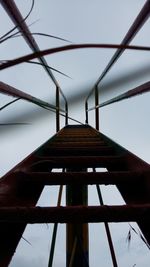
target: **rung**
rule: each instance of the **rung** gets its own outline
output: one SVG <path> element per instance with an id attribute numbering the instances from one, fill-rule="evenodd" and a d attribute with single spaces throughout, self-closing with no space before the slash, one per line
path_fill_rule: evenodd
<path id="1" fill-rule="evenodd" d="M 142 222 L 150 222 L 150 204 L 146 204 L 142 205 L 132 205 L 110 206 L 79 206 L 57 207 L 0 207 L 0 222 L 17 223 L 56 223 L 54 222 L 63 223 L 71 223 L 104 222 L 123 222 L 136 221 L 140 222 L 142 219 Z"/>
<path id="2" fill-rule="evenodd" d="M 72 134 L 70 133 L 62 133 L 64 134 L 59 134 L 58 133 L 57 138 L 61 138 L 65 136 L 65 137 L 78 138 L 78 137 L 81 138 L 86 138 L 84 139 L 88 138 L 92 138 L 90 139 L 97 138 L 102 139 L 100 135 L 96 134 L 98 135 L 92 133 L 88 133 L 84 134 L 80 133 L 82 134 L 78 133 L 75 133 L 77 134 L 73 133 Z"/>
<path id="3" fill-rule="evenodd" d="M 24 172 L 16 172 L 17 177 L 24 182 L 35 183 L 35 184 L 39 183 L 42 185 L 58 185 L 77 184 L 79 185 L 84 184 L 90 185 L 95 184 L 113 185 L 120 184 L 127 184 L 127 183 L 131 184 L 139 181 L 142 179 L 143 184 L 144 182 L 144 173 L 140 172 L 131 172 L 127 171 L 125 172 L 73 172 L 42 172 L 32 172 L 28 173 Z"/>
<path id="4" fill-rule="evenodd" d="M 65 148 L 59 147 L 53 148 L 49 147 L 45 147 L 43 150 L 39 151 L 39 155 L 52 156 L 60 156 L 64 155 L 65 156 L 70 155 L 74 156 L 76 155 L 81 156 L 86 155 L 84 156 L 93 155 L 113 155 L 115 153 L 113 147 L 111 146 L 104 146 L 100 147 L 81 147 L 79 148 L 75 147 L 71 147 Z"/>
<path id="5" fill-rule="evenodd" d="M 123 162 L 124 157 L 122 156 L 81 156 L 75 157 L 77 156 L 61 157 L 46 157 L 42 156 L 44 157 L 37 157 L 38 160 L 40 164 L 45 163 L 51 167 L 54 168 L 70 168 L 74 167 L 79 168 L 101 167 L 111 167 L 116 164 L 120 169 L 121 164 L 125 165 L 124 160 Z"/>
<path id="6" fill-rule="evenodd" d="M 84 141 L 86 142 L 57 142 L 56 140 L 54 141 L 51 143 L 50 142 L 50 147 L 66 147 L 64 148 L 69 147 L 86 147 L 84 146 L 92 147 L 103 146 L 106 144 L 102 141 L 97 141 L 93 142 L 95 141 L 90 142 Z"/>
<path id="7" fill-rule="evenodd" d="M 91 137 L 85 137 L 87 138 L 83 137 L 74 137 L 68 136 L 64 135 L 66 136 L 58 137 L 54 140 L 54 142 L 58 141 L 56 142 L 79 142 L 83 143 L 81 142 L 85 143 L 86 142 L 88 146 L 89 141 L 90 143 L 93 142 L 104 143 L 104 141 L 98 137 L 93 137 L 95 138 Z"/>
<path id="8" fill-rule="evenodd" d="M 74 139 L 70 140 L 71 139 L 67 140 L 68 139 L 59 140 L 61 139 L 57 140 L 57 139 L 53 141 L 52 144 L 58 144 L 62 145 L 60 144 L 66 144 L 64 145 L 68 144 L 83 145 L 83 144 L 87 146 L 92 145 L 98 145 L 98 146 L 102 145 L 106 145 L 105 142 L 104 142 L 100 140 L 92 140 L 91 142 L 91 139 L 87 140 L 85 140 L 85 139 L 81 141 L 76 139 L 72 140 Z"/>

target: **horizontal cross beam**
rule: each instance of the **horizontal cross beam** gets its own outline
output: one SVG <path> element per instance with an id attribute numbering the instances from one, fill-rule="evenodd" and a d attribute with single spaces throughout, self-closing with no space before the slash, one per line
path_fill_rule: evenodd
<path id="1" fill-rule="evenodd" d="M 149 174 L 149 172 L 123 171 L 119 171 L 117 172 L 81 172 L 71 172 L 73 173 L 62 172 L 18 172 L 12 175 L 16 176 L 17 174 L 18 181 L 20 180 L 22 184 L 27 183 L 31 184 L 32 183 L 40 184 L 45 185 L 60 185 L 75 184 L 82 185 L 80 184 L 92 185 L 97 184 L 114 185 L 119 184 L 136 183 L 141 181 L 139 180 L 146 181 L 146 174 Z"/>
<path id="2" fill-rule="evenodd" d="M 0 222 L 15 223 L 56 223 L 54 222 L 63 223 L 72 223 L 103 222 L 126 222 L 130 221 L 145 222 L 150 222 L 150 204 L 146 204 L 142 205 L 132 205 L 110 206 L 105 205 L 103 206 L 83 206 L 51 207 L 0 207 Z"/>

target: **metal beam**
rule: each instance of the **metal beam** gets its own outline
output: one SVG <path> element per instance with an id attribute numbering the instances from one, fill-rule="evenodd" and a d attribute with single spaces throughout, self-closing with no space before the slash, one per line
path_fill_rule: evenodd
<path id="1" fill-rule="evenodd" d="M 150 204 L 145 204 L 143 205 L 131 205 L 109 206 L 106 205 L 102 206 L 78 206 L 56 207 L 0 207 L 0 222 L 15 223 L 31 223 L 29 224 L 38 223 L 53 223 L 57 222 L 62 223 L 72 223 L 103 222 L 118 222 L 141 221 L 146 223 L 150 222 Z"/>
<path id="2" fill-rule="evenodd" d="M 150 82 L 146 82 L 148 83 L 145 83 L 133 89 L 129 90 L 128 91 L 113 98 L 100 104 L 89 109 L 88 111 L 92 111 L 92 110 L 100 108 L 106 106 L 110 104 L 114 104 L 113 103 L 121 101 L 132 97 L 146 93 L 148 93 L 150 90 Z"/>
<path id="3" fill-rule="evenodd" d="M 121 43 L 121 45 L 127 45 L 132 41 L 135 36 L 139 31 L 145 23 L 149 17 L 150 15 L 150 1 L 148 0 L 147 0 L 140 12 L 131 26 Z M 97 81 L 96 83 L 97 87 L 100 82 L 102 80 L 113 65 L 119 58 L 125 50 L 124 48 L 122 49 L 117 49 L 117 50 L 113 56 L 103 72 Z"/>
<path id="4" fill-rule="evenodd" d="M 133 23 L 128 31 L 125 36 L 121 43 L 121 45 L 125 46 L 130 44 L 130 43 L 142 27 L 149 17 L 150 15 L 150 1 L 148 0 L 147 0 L 140 12 Z M 96 85 L 97 87 L 99 84 L 109 71 L 111 68 L 119 58 L 125 50 L 125 48 L 118 48 L 117 50 L 111 59 L 102 73 L 96 82 L 93 88 L 90 92 L 87 98 L 88 99 L 94 90 Z"/>
<path id="5" fill-rule="evenodd" d="M 70 184 L 84 185 L 92 184 L 90 185 L 97 184 L 112 185 L 121 184 L 125 184 L 130 183 L 128 184 L 136 183 L 142 181 L 144 184 L 144 180 L 146 183 L 146 176 L 150 174 L 150 171 L 141 172 L 131 171 L 121 171 L 117 172 L 113 171 L 115 172 L 95 172 L 97 173 L 89 172 L 74 172 L 70 173 L 56 172 L 30 172 L 32 173 L 24 172 L 18 172 L 13 175 L 17 176 L 23 183 L 29 183 L 29 184 L 33 183 L 45 185 L 65 185 Z"/>
<path id="6" fill-rule="evenodd" d="M 13 87 L 5 83 L 1 82 L 0 83 L 0 93 L 14 97 L 16 97 L 28 101 L 37 105 L 44 108 L 45 106 L 45 108 L 49 108 L 54 110 L 58 110 L 58 108 L 55 106 L 44 101 L 29 94 L 25 93 L 24 92 Z M 58 111 L 65 112 L 65 110 L 59 109 L 60 110 Z"/>

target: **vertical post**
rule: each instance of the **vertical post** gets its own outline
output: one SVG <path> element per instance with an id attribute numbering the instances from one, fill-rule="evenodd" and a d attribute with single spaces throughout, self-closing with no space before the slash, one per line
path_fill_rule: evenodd
<path id="1" fill-rule="evenodd" d="M 104 224 L 107 236 L 109 246 L 112 260 L 113 264 L 114 267 L 118 267 L 117 261 L 115 253 L 113 244 L 111 235 L 108 223 L 106 222 L 104 222 Z M 102 196 L 101 192 L 100 187 L 99 185 L 96 185 L 97 190 L 99 198 L 100 204 L 100 205 L 104 205 Z"/>
<path id="2" fill-rule="evenodd" d="M 88 124 L 88 99 L 85 103 L 85 114 L 86 118 L 85 123 Z"/>
<path id="3" fill-rule="evenodd" d="M 95 87 L 95 126 L 98 131 L 99 131 L 99 108 L 96 108 L 99 104 L 99 97 L 98 86 Z"/>
<path id="4" fill-rule="evenodd" d="M 59 112 L 60 114 L 59 108 L 60 110 L 60 105 L 59 101 L 60 103 L 59 98 L 59 88 L 60 87 L 56 86 L 56 131 L 57 133 L 60 129 L 60 115 Z"/>
<path id="5" fill-rule="evenodd" d="M 66 101 L 65 106 L 66 115 L 65 120 L 65 125 L 68 125 L 68 103 Z"/>
<path id="6" fill-rule="evenodd" d="M 67 224 L 66 243 L 67 241 L 66 248 L 66 254 L 67 252 L 66 259 L 66 267 L 78 267 L 76 266 L 84 267 L 88 267 L 89 265 L 88 244 L 89 244 L 88 239 L 88 224 L 83 223 L 69 224 L 71 223 Z M 69 205 L 73 206 L 80 205 L 87 205 L 88 193 L 87 185 L 77 186 L 79 185 L 67 185 L 66 190 L 66 204 Z M 76 170 L 67 170 L 71 172 Z"/>
<path id="7" fill-rule="evenodd" d="M 54 253 L 56 241 L 57 230 L 58 228 L 58 223 L 55 223 L 53 229 L 52 239 L 50 253 L 48 265 L 48 267 L 52 267 L 53 263 Z M 57 207 L 60 207 L 61 203 L 63 189 L 63 185 L 60 185 L 58 197 L 57 203 Z"/>

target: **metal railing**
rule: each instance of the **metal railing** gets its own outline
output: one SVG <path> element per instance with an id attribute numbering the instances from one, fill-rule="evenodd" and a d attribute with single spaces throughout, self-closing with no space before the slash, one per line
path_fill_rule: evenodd
<path id="1" fill-rule="evenodd" d="M 147 0 L 142 9 L 131 26 L 120 45 L 124 47 L 118 48 L 106 67 L 94 85 L 92 89 L 88 95 L 85 102 L 85 109 L 86 123 L 89 124 L 88 112 L 95 109 L 95 128 L 99 131 L 99 108 L 102 106 L 99 103 L 99 85 L 111 68 L 117 61 L 123 53 L 128 45 L 139 31 L 149 17 L 150 13 L 150 0 Z M 14 1 L 2 0 L 1 3 L 12 20 L 16 26 L 20 31 L 25 40 L 31 48 L 33 52 L 39 52 L 40 50 L 27 25 L 21 14 Z M 49 76 L 56 87 L 56 99 L 55 103 L 56 103 L 55 109 L 56 113 L 56 131 L 60 131 L 60 115 L 65 116 L 65 125 L 67 125 L 69 116 L 68 115 L 68 105 L 67 100 L 64 94 L 61 89 L 59 84 L 48 65 L 44 57 L 40 55 L 39 60 L 41 64 Z M 95 106 L 89 109 L 88 99 L 94 94 L 95 102 Z M 65 103 L 65 108 L 63 109 L 60 108 L 60 95 L 62 96 Z M 61 114 L 62 111 L 65 114 Z M 78 122 L 77 120 L 74 121 Z"/>
<path id="2" fill-rule="evenodd" d="M 65 110 L 62 111 L 65 113 L 65 125 L 69 124 L 68 123 L 68 104 L 67 100 L 62 91 L 57 85 L 56 88 L 56 131 L 58 132 L 60 129 L 60 93 L 63 98 L 65 102 Z"/>
<path id="3" fill-rule="evenodd" d="M 86 121 L 84 121 L 88 124 L 89 123 L 88 112 L 94 109 L 95 109 L 95 126 L 98 131 L 99 129 L 99 107 L 100 109 L 99 100 L 99 92 L 98 87 L 100 83 L 109 71 L 113 65 L 114 65 L 125 50 L 125 48 L 118 48 L 117 50 L 102 73 L 98 79 L 90 92 L 87 97 L 85 103 L 85 111 Z M 125 46 L 129 45 L 129 44 L 142 27 L 149 17 L 150 15 L 150 0 L 147 0 L 142 9 L 131 26 L 121 43 L 121 45 Z M 93 95 L 94 92 L 95 98 L 95 107 L 89 109 L 88 106 L 88 102 L 89 98 Z"/>
<path id="4" fill-rule="evenodd" d="M 34 53 L 35 52 L 39 52 L 40 50 L 39 46 L 38 45 L 32 35 L 25 21 L 15 3 L 13 0 L 10 1 L 6 0 L 1 0 L 1 3 L 8 14 L 10 18 L 11 18 L 15 25 L 19 30 L 27 43 Z M 61 89 L 59 84 L 49 67 L 44 57 L 42 55 L 39 59 L 39 60 L 41 64 L 56 87 L 56 131 L 59 131 L 60 127 L 60 111 L 63 111 L 65 114 L 65 125 L 69 124 L 68 123 L 68 105 L 67 100 L 64 94 Z M 63 98 L 65 103 L 65 110 L 61 110 L 60 107 L 60 94 Z"/>

